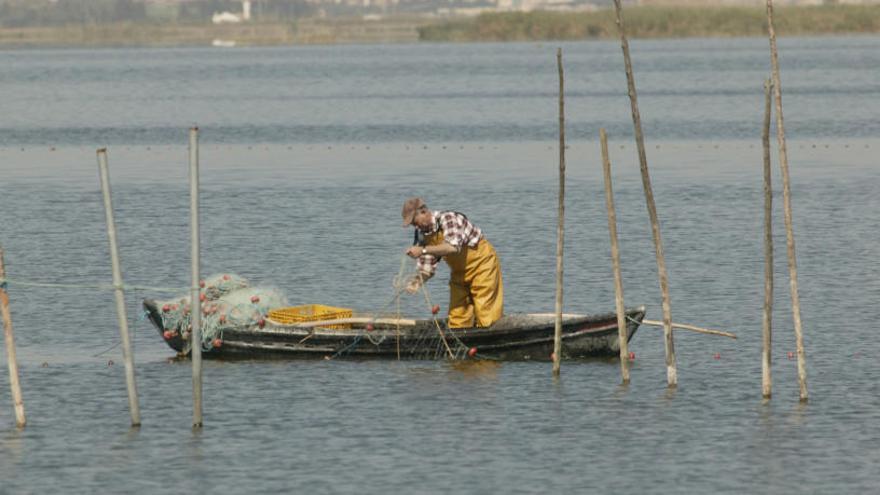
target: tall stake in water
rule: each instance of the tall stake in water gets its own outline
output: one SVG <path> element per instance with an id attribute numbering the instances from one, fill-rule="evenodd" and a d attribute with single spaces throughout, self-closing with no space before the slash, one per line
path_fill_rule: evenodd
<path id="1" fill-rule="evenodd" d="M 133 358 L 128 327 L 120 262 L 118 251 L 117 235 L 112 205 L 112 196 L 110 183 L 106 149 L 102 148 L 97 151 L 100 179 L 102 188 L 104 205 L 110 249 L 114 290 L 118 324 L 122 347 L 132 426 L 139 426 L 141 422 L 135 378 Z"/>
<path id="2" fill-rule="evenodd" d="M 193 426 L 198 428 L 203 425 L 202 412 L 202 383 L 201 328 L 200 273 L 199 205 L 199 169 L 198 146 L 198 127 L 192 127 L 189 133 L 190 206 L 191 220 L 191 259 L 192 281 L 190 296 L 191 302 L 191 322 L 192 326 L 191 337 L 192 380 L 193 392 Z"/>
<path id="3" fill-rule="evenodd" d="M 26 419 L 24 410 L 22 394 L 20 386 L 11 315 L 9 307 L 9 299 L 5 289 L 6 285 L 5 281 L 0 283 L 0 312 L 2 316 L 4 327 L 4 335 L 7 354 L 7 359 L 11 392 L 16 419 L 16 425 L 20 428 L 26 426 Z M 0 246 L 0 280 L 5 280 L 5 273 L 4 254 L 2 246 Z"/>
<path id="4" fill-rule="evenodd" d="M 787 252 L 790 280 L 790 288 L 794 326 L 796 341 L 798 375 L 800 391 L 800 401 L 805 403 L 808 399 L 808 394 L 806 382 L 806 369 L 797 278 L 797 267 L 795 251 L 795 241 L 793 232 L 790 181 L 782 106 L 781 87 L 775 30 L 773 20 L 773 13 L 772 0 L 767 0 L 768 29 L 770 42 L 773 90 L 775 101 L 778 146 L 783 185 L 783 203 L 787 242 Z"/>
<path id="5" fill-rule="evenodd" d="M 562 48 L 557 49 L 557 60 L 559 79 L 559 186 L 558 209 L 557 244 L 556 257 L 556 286 L 555 309 L 555 325 L 553 361 L 553 373 L 556 377 L 560 374 L 561 352 L 562 320 L 563 292 L 563 255 L 564 233 L 564 204 L 565 182 L 565 139 L 564 116 L 564 83 L 562 59 Z"/>
<path id="6" fill-rule="evenodd" d="M 627 330 L 620 261 L 616 216 L 613 195 L 610 162 L 606 132 L 604 128 L 600 128 L 600 135 L 605 191 L 606 204 L 611 245 L 612 268 L 614 277 L 615 297 L 615 302 L 617 318 L 620 362 L 622 381 L 624 385 L 630 383 Z"/>
<path id="7" fill-rule="evenodd" d="M 765 110 L 762 139 L 763 145 L 763 171 L 764 179 L 763 183 L 764 201 L 764 244 L 765 262 L 763 324 L 762 381 L 762 394 L 764 398 L 770 398 L 772 394 L 771 362 L 772 332 L 773 276 L 772 204 L 771 164 L 770 145 L 771 101 L 772 82 L 768 80 L 764 82 L 765 98 Z"/>
<path id="8" fill-rule="evenodd" d="M 677 373 L 672 326 L 671 305 L 669 296 L 668 279 L 658 218 L 656 210 L 648 168 L 643 134 L 641 124 L 636 91 L 628 43 L 625 33 L 621 13 L 621 0 L 614 0 L 616 15 L 616 20 L 621 40 L 633 120 L 635 136 L 638 152 L 643 185 L 651 224 L 658 268 L 658 276 L 661 290 L 664 336 L 668 387 L 677 387 Z"/>

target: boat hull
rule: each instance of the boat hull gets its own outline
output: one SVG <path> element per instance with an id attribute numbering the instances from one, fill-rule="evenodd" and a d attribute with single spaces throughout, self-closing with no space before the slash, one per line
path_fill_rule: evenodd
<path id="1" fill-rule="evenodd" d="M 350 329 L 331 329 L 318 326 L 266 324 L 263 328 L 255 326 L 223 330 L 219 347 L 213 348 L 202 354 L 207 358 L 232 359 L 261 359 L 265 358 L 316 359 L 358 358 L 369 359 L 449 359 L 478 358 L 504 360 L 534 360 L 549 361 L 553 352 L 555 329 L 555 316 L 551 314 L 507 315 L 490 328 L 447 329 L 443 320 L 396 320 L 378 319 L 368 325 L 365 318 L 354 318 Z M 572 359 L 618 356 L 619 352 L 619 339 L 616 313 L 593 315 L 564 315 L 562 329 L 562 359 Z M 645 307 L 627 309 L 627 340 L 632 338 L 645 315 Z M 163 335 L 161 314 L 153 301 L 145 300 L 144 305 L 152 322 Z M 175 351 L 185 355 L 186 342 L 179 336 L 164 341 Z"/>

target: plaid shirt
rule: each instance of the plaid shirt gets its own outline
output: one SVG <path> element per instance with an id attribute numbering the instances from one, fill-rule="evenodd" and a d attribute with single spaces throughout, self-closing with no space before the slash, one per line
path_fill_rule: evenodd
<path id="1" fill-rule="evenodd" d="M 426 231 L 422 231 L 426 235 L 431 235 L 441 230 L 444 236 L 444 241 L 454 247 L 460 252 L 463 246 L 475 248 L 482 237 L 482 231 L 473 224 L 461 213 L 450 211 L 434 211 L 432 226 Z M 433 275 L 441 257 L 428 254 L 418 257 L 417 264 L 419 271 L 427 275 Z"/>

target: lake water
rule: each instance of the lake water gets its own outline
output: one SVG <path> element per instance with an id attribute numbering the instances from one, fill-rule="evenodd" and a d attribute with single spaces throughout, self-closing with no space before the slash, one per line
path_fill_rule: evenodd
<path id="1" fill-rule="evenodd" d="M 880 299 L 880 178 L 875 157 L 880 146 L 880 37 L 784 38 L 780 43 L 810 401 L 799 403 L 785 251 L 778 166 L 775 171 L 774 399 L 761 400 L 763 78 L 769 73 L 769 52 L 764 39 L 635 41 L 632 47 L 652 177 L 667 258 L 674 321 L 734 331 L 738 341 L 676 331 L 679 388 L 666 388 L 662 329 L 642 326 L 630 344 L 636 355 L 630 386 L 622 388 L 616 360 L 563 363 L 561 380 L 553 380 L 549 363 L 303 361 L 204 363 L 204 429 L 192 432 L 190 361 L 169 361 L 173 353 L 141 315 L 139 299 L 168 295 L 143 289 L 126 293 L 144 426 L 131 430 L 112 293 L 84 287 L 112 280 L 94 149 L 108 147 L 123 271 L 129 285 L 181 288 L 189 284 L 187 127 L 201 126 L 203 273 L 233 272 L 285 291 L 291 304 L 320 303 L 371 311 L 387 306 L 410 232 L 399 227 L 399 205 L 408 195 L 423 195 L 431 206 L 465 211 L 496 245 L 503 264 L 507 312 L 553 311 L 558 167 L 555 44 L 472 44 L 213 49 L 0 50 L 0 243 L 4 246 L 28 427 L 16 430 L 5 366 L 0 372 L 0 493 L 80 492 L 519 493 L 553 492 L 694 493 L 871 493 L 880 481 L 880 396 L 875 306 Z M 566 68 L 567 176 L 565 275 L 565 311 L 613 311 L 614 299 L 597 132 L 609 129 L 627 305 L 646 304 L 649 318 L 660 319 L 660 298 L 618 43 L 563 43 Z M 433 299 L 446 301 L 445 268 L 429 286 Z M 402 300 L 405 315 L 427 316 L 423 299 Z M 75 289 L 37 288 L 23 281 L 83 285 Z"/>

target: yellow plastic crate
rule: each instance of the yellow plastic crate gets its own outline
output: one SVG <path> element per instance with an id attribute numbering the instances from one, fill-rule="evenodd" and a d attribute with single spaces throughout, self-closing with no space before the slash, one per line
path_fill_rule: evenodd
<path id="1" fill-rule="evenodd" d="M 267 315 L 269 319 L 282 324 L 293 324 L 305 322 L 328 320 L 347 318 L 352 317 L 353 309 L 335 307 L 318 304 L 309 304 L 297 306 L 273 309 Z M 351 329 L 351 324 L 338 324 L 334 325 L 329 325 L 325 328 L 336 329 Z"/>

